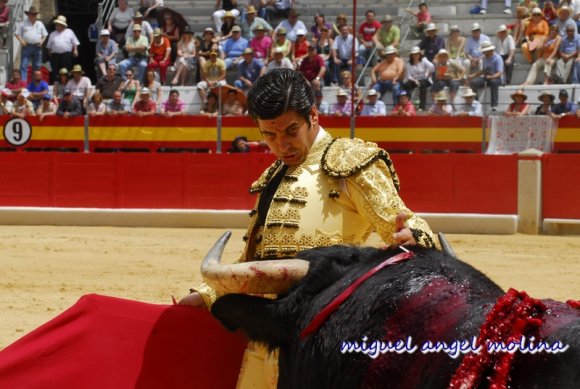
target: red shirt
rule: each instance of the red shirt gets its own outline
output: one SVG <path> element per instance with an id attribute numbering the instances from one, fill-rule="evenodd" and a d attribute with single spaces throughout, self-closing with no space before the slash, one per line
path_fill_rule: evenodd
<path id="1" fill-rule="evenodd" d="M 325 66 L 324 61 L 320 55 L 316 54 L 312 61 L 308 56 L 302 60 L 299 70 L 310 83 L 317 77 L 319 73 L 321 68 Z"/>
<path id="2" fill-rule="evenodd" d="M 394 108 L 392 112 L 395 113 L 401 108 L 403 108 L 403 112 L 407 113 L 411 116 L 416 116 L 416 111 L 414 106 L 410 101 L 404 106 L 399 105 L 401 104 L 397 104 Z"/>
<path id="3" fill-rule="evenodd" d="M 157 105 L 154 101 L 150 100 L 146 103 L 142 100 L 138 100 L 134 105 L 134 112 L 156 112 L 157 106 Z"/>
<path id="4" fill-rule="evenodd" d="M 363 35 L 363 40 L 367 42 L 372 41 L 372 39 L 377 30 L 381 28 L 381 23 L 375 20 L 374 22 L 369 24 L 366 21 L 360 25 L 359 30 L 359 34 Z"/>

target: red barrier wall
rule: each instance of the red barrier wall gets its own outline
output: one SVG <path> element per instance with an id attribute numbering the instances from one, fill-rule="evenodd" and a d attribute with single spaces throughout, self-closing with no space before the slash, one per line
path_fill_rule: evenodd
<path id="1" fill-rule="evenodd" d="M 580 155 L 576 154 L 548 154 L 543 156 L 542 174 L 543 208 L 543 218 L 551 218 L 580 219 Z"/>
<path id="2" fill-rule="evenodd" d="M 109 208 L 251 209 L 256 199 L 248 193 L 249 186 L 274 159 L 273 155 L 258 153 L 241 155 L 191 154 L 143 154 L 139 153 L 81 154 L 48 152 L 44 153 L 0 153 L 0 206 L 88 207 Z M 425 212 L 447 212 L 515 214 L 517 210 L 517 161 L 515 157 L 453 154 L 435 155 L 396 155 L 392 157 L 401 179 L 403 197 L 412 210 Z"/>

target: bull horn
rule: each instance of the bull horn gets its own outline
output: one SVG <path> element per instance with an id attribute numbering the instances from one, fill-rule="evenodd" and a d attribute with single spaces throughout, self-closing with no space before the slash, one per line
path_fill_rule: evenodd
<path id="1" fill-rule="evenodd" d="M 256 294 L 279 294 L 285 292 L 306 275 L 309 265 L 307 261 L 297 259 L 275 260 L 239 263 L 226 265 L 220 264 L 222 254 L 231 233 L 227 232 L 221 236 L 210 250 L 202 262 L 201 272 L 204 282 L 222 294 L 233 293 Z"/>

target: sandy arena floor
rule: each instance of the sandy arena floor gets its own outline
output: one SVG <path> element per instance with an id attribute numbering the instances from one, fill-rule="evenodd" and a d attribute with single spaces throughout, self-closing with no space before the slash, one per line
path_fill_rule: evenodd
<path id="1" fill-rule="evenodd" d="M 38 227 L 0 226 L 0 267 L 2 274 L 0 281 L 0 349 L 52 318 L 74 303 L 82 294 L 95 293 L 155 303 L 170 303 L 173 292 L 178 299 L 201 280 L 198 272 L 199 260 L 223 231 L 208 229 L 168 229 L 89 227 Z M 481 270 L 504 288 L 513 287 L 539 298 L 580 299 L 580 237 L 538 236 L 514 235 L 508 236 L 448 235 L 448 239 L 459 257 Z M 236 230 L 224 257 L 234 260 L 242 250 L 242 230 Z M 379 240 L 374 235 L 368 244 L 378 244 Z"/>

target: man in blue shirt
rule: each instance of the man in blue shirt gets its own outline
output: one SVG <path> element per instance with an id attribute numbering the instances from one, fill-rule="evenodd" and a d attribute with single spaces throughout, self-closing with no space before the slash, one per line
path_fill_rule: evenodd
<path id="1" fill-rule="evenodd" d="M 569 97 L 568 93 L 565 89 L 561 89 L 559 93 L 559 97 L 560 103 L 554 105 L 550 114 L 549 114 L 553 119 L 557 120 L 565 116 L 575 115 L 576 107 L 572 102 L 569 102 Z"/>
<path id="2" fill-rule="evenodd" d="M 246 48 L 243 52 L 243 58 L 245 59 L 238 64 L 238 79 L 234 83 L 237 88 L 242 89 L 247 89 L 251 88 L 253 84 L 260 76 L 264 74 L 266 68 L 261 61 L 254 58 L 253 52 L 253 48 Z"/>
<path id="3" fill-rule="evenodd" d="M 578 57 L 578 53 L 580 49 L 580 36 L 575 31 L 575 26 L 566 26 L 566 36 L 562 40 L 559 47 L 559 58 L 556 63 L 555 76 L 555 82 L 564 84 L 568 83 L 570 75 Z"/>
<path id="4" fill-rule="evenodd" d="M 466 68 L 468 74 L 470 74 L 477 70 L 481 69 L 480 63 L 483 57 L 480 48 L 482 43 L 486 41 L 490 41 L 489 37 L 481 32 L 481 28 L 478 23 L 474 23 L 472 27 L 471 36 L 467 40 L 465 46 L 464 52 L 467 59 L 464 67 Z"/>
<path id="5" fill-rule="evenodd" d="M 223 46 L 226 58 L 225 59 L 226 68 L 228 69 L 240 62 L 240 59 L 245 49 L 248 48 L 249 44 L 247 40 L 241 36 L 241 28 L 237 25 L 232 28 L 231 33 L 231 37 L 226 40 Z"/>
<path id="6" fill-rule="evenodd" d="M 41 103 L 42 96 L 49 93 L 49 87 L 48 83 L 42 80 L 42 74 L 40 70 L 35 70 L 33 73 L 33 80 L 28 84 L 27 88 L 30 93 L 28 98 L 33 104 L 35 111 Z"/>
<path id="7" fill-rule="evenodd" d="M 472 89 L 477 93 L 479 89 L 489 86 L 491 94 L 491 108 L 492 112 L 497 112 L 499 86 L 503 84 L 504 76 L 504 68 L 503 59 L 494 51 L 495 47 L 488 41 L 482 42 L 480 50 L 483 55 L 482 66 L 481 70 L 468 77 Z"/>

